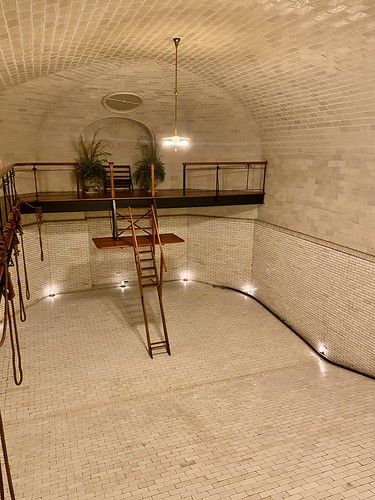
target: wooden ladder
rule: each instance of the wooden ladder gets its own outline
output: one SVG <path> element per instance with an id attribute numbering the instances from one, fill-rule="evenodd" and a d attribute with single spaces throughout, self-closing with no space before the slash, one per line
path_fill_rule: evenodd
<path id="1" fill-rule="evenodd" d="M 163 304 L 163 280 L 164 272 L 167 270 L 156 217 L 154 205 L 147 207 L 133 208 L 129 207 L 128 214 L 117 213 L 117 233 L 118 237 L 125 232 L 131 230 L 133 247 L 136 266 L 146 333 L 148 350 L 150 357 L 153 358 L 154 351 L 160 350 L 164 350 L 171 356 L 166 321 Z M 163 331 L 164 340 L 152 342 L 150 333 L 144 288 L 156 288 L 157 292 Z M 156 249 L 159 248 L 160 258 L 159 270 L 156 261 Z"/>

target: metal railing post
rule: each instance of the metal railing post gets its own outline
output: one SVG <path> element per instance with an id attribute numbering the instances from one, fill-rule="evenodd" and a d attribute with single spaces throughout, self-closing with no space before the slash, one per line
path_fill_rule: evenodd
<path id="1" fill-rule="evenodd" d="M 114 239 L 118 240 L 118 235 L 117 216 L 116 202 L 113 198 L 112 200 L 112 235 Z"/>
<path id="2" fill-rule="evenodd" d="M 14 169 L 12 168 L 9 173 L 10 184 L 11 192 L 11 197 L 12 205 L 13 205 L 17 197 L 17 193 L 15 185 L 14 173 Z"/>
<path id="3" fill-rule="evenodd" d="M 250 164 L 247 164 L 246 167 L 247 171 L 246 186 L 246 190 L 248 190 L 249 182 L 249 176 Z"/>
<path id="4" fill-rule="evenodd" d="M 220 191 L 219 184 L 219 172 L 220 168 L 218 164 L 216 166 L 216 196 L 219 196 L 219 189 Z"/>
<path id="5" fill-rule="evenodd" d="M 263 184 L 262 191 L 264 195 L 265 193 L 265 184 L 266 174 L 266 170 L 268 162 L 269 161 L 265 161 L 263 173 Z"/>
<path id="6" fill-rule="evenodd" d="M 80 196 L 80 189 L 78 173 L 78 166 L 77 162 L 74 166 L 76 181 L 77 193 L 77 197 L 79 200 Z"/>
<path id="7" fill-rule="evenodd" d="M 2 184 L 4 199 L 5 218 L 5 221 L 9 220 L 8 219 L 8 213 L 9 213 L 7 205 L 8 200 L 7 199 L 6 181 L 4 177 L 2 179 Z"/>
<path id="8" fill-rule="evenodd" d="M 34 163 L 33 169 L 34 183 L 36 198 L 37 202 L 39 197 L 38 193 L 37 176 L 37 169 Z"/>
<path id="9" fill-rule="evenodd" d="M 186 194 L 186 163 L 183 163 L 183 196 L 187 195 Z"/>

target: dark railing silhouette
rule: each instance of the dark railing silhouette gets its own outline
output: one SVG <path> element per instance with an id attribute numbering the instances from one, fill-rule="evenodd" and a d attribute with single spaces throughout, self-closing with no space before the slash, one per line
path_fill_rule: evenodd
<path id="1" fill-rule="evenodd" d="M 244 172 L 245 176 L 243 190 L 264 193 L 265 187 L 265 180 L 267 161 L 254 161 L 252 162 L 187 162 L 183 163 L 183 196 L 186 196 L 187 184 L 187 176 L 188 172 L 207 172 L 214 175 L 216 196 L 220 196 L 220 174 L 231 171 Z M 259 171 L 260 174 L 257 180 L 257 185 L 255 185 L 254 180 L 250 178 L 250 173 L 255 171 Z"/>
<path id="2" fill-rule="evenodd" d="M 32 173 L 34 195 L 36 200 L 39 200 L 40 189 L 40 185 L 42 178 L 47 172 L 66 173 L 72 174 L 73 181 L 75 185 L 75 189 L 77 190 L 77 196 L 79 196 L 79 181 L 76 170 L 77 162 L 24 162 L 22 163 L 15 163 L 11 166 L 16 174 L 21 172 Z M 64 191 L 61 189 L 56 189 L 56 191 Z M 54 193 L 54 190 L 50 191 Z"/>

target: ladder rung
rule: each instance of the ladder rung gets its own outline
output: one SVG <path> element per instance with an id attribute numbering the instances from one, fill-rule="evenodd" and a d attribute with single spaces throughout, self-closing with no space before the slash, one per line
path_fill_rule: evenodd
<path id="1" fill-rule="evenodd" d="M 156 281 L 155 283 L 143 284 L 142 285 L 143 289 L 145 287 L 153 287 L 158 286 L 158 284 Z"/>
<path id="2" fill-rule="evenodd" d="M 148 267 L 142 267 L 142 271 L 151 270 L 151 269 L 155 271 L 155 266 L 150 266 Z"/>
<path id="3" fill-rule="evenodd" d="M 133 221 L 136 222 L 140 220 L 151 220 L 151 218 L 150 216 L 142 215 L 144 216 L 133 215 Z M 127 220 L 131 221 L 131 217 L 129 216 L 122 216 L 121 214 L 117 214 L 117 217 L 122 220 Z"/>
<path id="4" fill-rule="evenodd" d="M 134 226 L 134 228 L 136 231 L 143 230 L 152 230 L 152 226 L 147 226 L 141 227 L 143 226 L 137 227 L 139 226 Z M 119 230 L 129 230 L 129 232 L 132 228 L 131 225 L 130 225 L 125 228 L 119 228 Z"/>
<path id="5" fill-rule="evenodd" d="M 140 255 L 142 253 L 152 253 L 152 252 L 151 248 L 150 250 L 139 250 Z"/>
<path id="6" fill-rule="evenodd" d="M 150 258 L 146 259 L 140 259 L 140 262 L 153 262 L 154 260 L 153 258 Z"/>
<path id="7" fill-rule="evenodd" d="M 167 344 L 166 341 L 161 341 L 159 342 L 155 342 L 150 344 L 150 345 L 152 349 L 156 349 L 166 347 Z"/>

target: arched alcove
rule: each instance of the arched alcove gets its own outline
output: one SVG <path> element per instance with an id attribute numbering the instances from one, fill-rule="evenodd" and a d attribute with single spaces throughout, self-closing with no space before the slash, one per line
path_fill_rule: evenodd
<path id="1" fill-rule="evenodd" d="M 151 130 L 142 122 L 126 117 L 114 116 L 93 121 L 82 130 L 82 135 L 91 137 L 94 132 L 99 130 L 99 138 L 108 139 L 111 143 L 110 151 L 111 153 L 111 160 L 116 164 L 130 164 L 132 167 L 139 157 L 138 145 L 141 138 L 150 138 L 152 134 Z"/>

